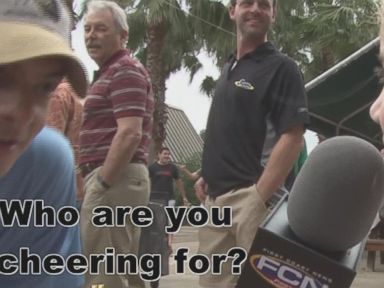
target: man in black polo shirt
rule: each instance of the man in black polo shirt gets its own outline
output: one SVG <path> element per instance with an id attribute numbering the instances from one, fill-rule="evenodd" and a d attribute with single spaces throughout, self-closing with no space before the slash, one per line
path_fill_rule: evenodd
<path id="1" fill-rule="evenodd" d="M 294 61 L 283 55 L 267 40 L 267 32 L 276 18 L 276 0 L 231 0 L 229 8 L 230 18 L 236 23 L 237 33 L 237 50 L 223 68 L 222 73 L 217 85 L 208 120 L 202 165 L 202 176 L 195 184 L 196 195 L 207 206 L 232 206 L 232 226 L 219 228 L 208 225 L 201 228 L 199 235 L 199 253 L 209 256 L 213 254 L 225 254 L 233 247 L 242 247 L 248 251 L 254 238 L 258 226 L 267 214 L 268 201 L 285 179 L 292 167 L 301 149 L 303 136 L 309 118 L 302 75 Z M 208 273 L 200 277 L 200 286 L 205 287 L 236 287 L 237 277 L 231 274 L 232 261 L 226 261 L 219 275 Z M 269 124 L 273 126 L 277 139 L 265 169 L 261 165 L 261 156 L 266 136 L 266 128 Z"/>

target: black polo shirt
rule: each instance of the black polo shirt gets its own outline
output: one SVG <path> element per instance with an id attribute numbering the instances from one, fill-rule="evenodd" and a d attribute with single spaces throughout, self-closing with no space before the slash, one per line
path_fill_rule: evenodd
<path id="1" fill-rule="evenodd" d="M 252 185 L 260 176 L 263 170 L 260 161 L 266 134 L 267 121 L 271 122 L 278 137 L 288 129 L 297 125 L 306 125 L 309 121 L 306 97 L 302 75 L 294 61 L 281 53 L 271 44 L 271 43 L 267 42 L 245 56 L 236 63 L 236 59 L 233 55 L 223 68 L 222 73 L 218 81 L 208 118 L 203 155 L 202 174 L 209 187 L 208 194 L 212 196 L 219 196 L 231 190 Z"/>

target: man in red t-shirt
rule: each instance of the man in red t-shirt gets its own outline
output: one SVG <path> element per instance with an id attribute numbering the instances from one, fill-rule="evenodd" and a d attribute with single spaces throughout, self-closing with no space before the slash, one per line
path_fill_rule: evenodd
<path id="1" fill-rule="evenodd" d="M 149 174 L 151 181 L 151 195 L 150 199 L 153 200 L 161 201 L 162 204 L 167 205 L 173 206 L 175 201 L 174 188 L 174 182 L 181 194 L 183 204 L 187 204 L 188 202 L 183 182 L 179 176 L 179 172 L 177 166 L 170 162 L 170 152 L 169 148 L 163 147 L 158 154 L 158 160 L 149 166 Z"/>

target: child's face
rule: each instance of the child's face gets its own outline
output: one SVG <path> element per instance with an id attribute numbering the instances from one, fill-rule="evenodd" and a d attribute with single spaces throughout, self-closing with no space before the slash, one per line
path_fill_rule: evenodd
<path id="1" fill-rule="evenodd" d="M 48 102 L 51 93 L 60 82 L 63 77 L 63 63 L 56 58 L 43 58 L 39 59 L 33 59 L 5 65 L 0 65 L 0 176 L 4 175 L 13 165 L 28 146 L 31 141 L 44 126 Z"/>

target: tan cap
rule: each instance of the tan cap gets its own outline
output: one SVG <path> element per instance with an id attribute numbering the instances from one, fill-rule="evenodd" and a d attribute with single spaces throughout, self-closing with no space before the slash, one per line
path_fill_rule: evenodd
<path id="1" fill-rule="evenodd" d="M 69 44 L 70 34 L 70 18 L 67 10 L 60 0 L 8 0 L 4 1 L 0 1 L 0 30 L 2 31 L 0 45 L 0 64 L 8 64 L 33 58 L 48 57 L 52 56 L 64 59 L 66 76 L 73 87 L 80 97 L 85 97 L 87 86 L 86 74 L 83 63 L 76 57 Z"/>

